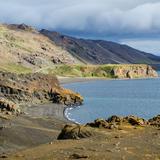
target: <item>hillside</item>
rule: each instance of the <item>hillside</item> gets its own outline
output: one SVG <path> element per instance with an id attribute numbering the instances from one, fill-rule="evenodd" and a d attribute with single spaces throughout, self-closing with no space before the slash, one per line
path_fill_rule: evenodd
<path id="1" fill-rule="evenodd" d="M 131 78 L 129 79 L 137 78 L 141 78 L 158 77 L 158 75 L 154 69 L 148 65 L 143 64 L 117 64 L 99 65 L 65 65 L 61 64 L 63 65 L 56 65 L 52 68 L 46 69 L 45 71 L 45 68 L 42 72 L 56 75 L 62 77 L 66 77 L 64 76 L 71 77 L 90 77 L 113 78 Z"/>
<path id="2" fill-rule="evenodd" d="M 40 32 L 48 37 L 58 45 L 62 47 L 72 54 L 75 57 L 86 63 L 95 64 L 105 64 L 112 63 L 110 64 L 129 63 L 145 63 L 147 64 L 160 63 L 160 57 L 147 53 L 137 50 L 126 45 L 123 45 L 116 43 L 108 41 L 100 40 L 95 40 L 79 39 L 63 35 L 59 33 L 55 32 L 52 32 L 44 29 L 40 31 Z"/>
<path id="3" fill-rule="evenodd" d="M 32 27 L 24 24 L 17 25 L 14 24 L 10 25 L 0 25 L 0 64 L 1 62 L 0 70 L 5 71 L 21 73 L 39 72 L 48 73 L 53 73 L 57 75 L 64 76 L 91 76 L 91 75 L 103 77 L 112 77 L 110 73 L 106 75 L 102 65 L 102 67 L 98 67 L 99 69 L 94 70 L 95 66 L 91 66 L 87 73 L 83 73 L 79 68 L 85 68 L 84 64 L 91 65 L 95 64 L 98 65 L 110 63 L 111 64 L 117 64 L 121 63 L 126 64 L 141 63 L 155 64 L 160 63 L 160 57 L 150 54 L 139 51 L 127 46 L 118 44 L 113 42 L 90 40 L 78 39 L 71 37 L 62 35 L 56 32 L 52 32 L 45 30 L 38 31 Z M 104 68 L 110 69 L 110 66 L 105 66 Z M 99 72 L 97 75 L 97 70 Z"/>
<path id="4" fill-rule="evenodd" d="M 47 67 L 53 66 L 55 64 L 70 64 L 79 63 L 79 61 L 71 55 L 70 54 L 70 53 L 58 46 L 53 42 L 46 37 L 41 34 L 33 28 L 23 24 L 21 25 L 0 25 L 0 64 L 1 62 L 0 70 L 22 72 L 26 72 L 35 71 L 42 68 Z"/>

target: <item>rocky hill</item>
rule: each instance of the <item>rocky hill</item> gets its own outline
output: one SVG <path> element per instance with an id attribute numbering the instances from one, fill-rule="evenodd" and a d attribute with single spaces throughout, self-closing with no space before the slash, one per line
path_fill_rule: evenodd
<path id="1" fill-rule="evenodd" d="M 51 66 L 55 64 L 70 64 L 79 63 L 79 61 L 75 58 L 67 51 L 58 46 L 52 41 L 50 40 L 45 36 L 41 34 L 33 28 L 29 26 L 23 24 L 21 25 L 0 25 L 0 62 L 1 64 L 0 69 L 3 70 L 10 71 L 23 72 L 29 72 L 32 70 L 34 71 L 41 68 Z"/>
<path id="2" fill-rule="evenodd" d="M 95 64 L 105 64 L 112 63 L 110 64 L 129 63 L 144 63 L 149 64 L 156 63 L 160 63 L 160 57 L 147 53 L 137 50 L 126 45 L 123 45 L 116 43 L 108 41 L 100 40 L 94 40 L 80 39 L 63 35 L 59 33 L 55 32 L 52 32 L 44 29 L 40 31 L 40 32 L 51 39 L 53 41 L 59 46 L 63 47 L 65 49 L 75 57 L 86 63 Z"/>
<path id="3" fill-rule="evenodd" d="M 82 39 L 78 39 L 71 37 L 62 35 L 56 32 L 52 32 L 45 30 L 39 31 L 32 27 L 24 24 L 17 25 L 15 24 L 8 25 L 2 24 L 4 25 L 0 25 L 0 64 L 1 62 L 0 70 L 5 71 L 21 73 L 36 72 L 41 72 L 48 69 L 53 69 L 56 65 L 63 64 L 67 65 L 80 64 L 78 65 L 87 64 L 96 64 L 119 63 L 147 63 L 151 64 L 156 63 L 160 63 L 160 58 L 151 54 L 146 53 L 139 51 L 127 46 L 111 42 L 104 41 L 88 40 Z"/>

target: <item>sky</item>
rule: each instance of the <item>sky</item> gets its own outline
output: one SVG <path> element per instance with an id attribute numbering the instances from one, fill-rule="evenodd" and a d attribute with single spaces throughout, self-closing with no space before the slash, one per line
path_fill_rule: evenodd
<path id="1" fill-rule="evenodd" d="M 111 40 L 120 42 L 145 51 L 160 55 L 160 0 L 26 0 L 0 0 L 0 22 L 3 23 L 17 23 L 15 24 L 25 23 L 33 26 L 39 29 L 43 28 L 53 30 L 59 31 L 66 34 L 73 35 L 79 37 Z"/>

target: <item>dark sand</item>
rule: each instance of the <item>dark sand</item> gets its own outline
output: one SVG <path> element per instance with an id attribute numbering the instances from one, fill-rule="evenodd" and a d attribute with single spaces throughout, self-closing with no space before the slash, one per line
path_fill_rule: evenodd
<path id="1" fill-rule="evenodd" d="M 58 135 L 65 124 L 69 123 L 73 123 L 71 121 L 67 120 L 67 119 L 64 115 L 64 111 L 66 106 L 63 105 L 50 103 L 50 104 L 37 105 L 33 106 L 22 106 L 22 110 L 26 114 L 24 114 L 17 116 L 12 116 L 11 119 L 7 120 L 2 118 L 0 118 L 0 155 L 4 152 L 11 153 L 16 151 L 20 149 L 24 149 L 40 145 L 41 144 L 49 143 L 51 141 L 56 140 Z M 64 84 L 73 82 L 86 81 L 86 79 L 72 78 L 62 78 L 60 82 Z"/>

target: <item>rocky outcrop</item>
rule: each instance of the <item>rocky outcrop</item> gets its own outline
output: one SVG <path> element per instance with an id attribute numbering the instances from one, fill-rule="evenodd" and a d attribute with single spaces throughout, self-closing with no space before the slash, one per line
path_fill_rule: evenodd
<path id="1" fill-rule="evenodd" d="M 71 125 L 66 125 L 62 130 L 58 137 L 58 139 L 76 139 L 87 138 L 96 135 L 97 131 L 93 129 L 96 129 L 94 128 L 103 129 L 121 129 L 124 127 L 134 128 L 139 126 L 140 127 L 144 127 L 150 124 L 145 120 L 142 118 L 141 118 L 134 116 L 120 117 L 115 115 L 113 116 L 112 116 L 106 120 L 102 119 L 97 119 L 93 122 L 92 123 L 88 123 L 85 125 L 75 125 L 77 124 Z"/>
<path id="2" fill-rule="evenodd" d="M 65 125 L 65 126 L 62 130 L 58 137 L 58 139 L 77 139 L 86 138 L 94 135 L 93 134 L 93 133 L 90 128 L 87 127 L 82 125 Z"/>
<path id="3" fill-rule="evenodd" d="M 38 32 L 34 27 L 26 25 L 27 24 L 21 23 L 23 24 L 11 24 L 7 26 L 10 30 L 11 29 L 17 30 L 17 29 L 25 31 L 38 33 Z"/>
<path id="4" fill-rule="evenodd" d="M 145 78 L 154 77 L 158 77 L 158 74 L 157 73 L 151 66 L 147 65 L 118 65 L 113 68 L 111 74 L 112 72 L 112 75 L 118 78 L 131 78 L 129 79 L 136 78 Z"/>
<path id="5" fill-rule="evenodd" d="M 83 99 L 83 98 L 80 94 L 76 93 L 73 92 L 73 91 L 66 89 L 59 89 L 57 90 L 58 89 L 54 90 L 55 91 L 51 93 L 52 101 L 55 103 L 59 103 L 64 104 L 68 106 L 73 106 L 73 105 L 75 106 L 82 105 Z"/>
<path id="6" fill-rule="evenodd" d="M 0 113 L 4 113 L 9 115 L 14 114 L 20 114 L 21 112 L 19 106 L 13 102 L 1 97 L 0 98 Z"/>
<path id="7" fill-rule="evenodd" d="M 148 121 L 150 125 L 158 127 L 160 127 L 160 115 L 158 115 L 156 116 L 151 119 L 148 120 L 150 121 Z"/>
<path id="8" fill-rule="evenodd" d="M 142 118 L 141 118 L 134 116 L 131 115 L 131 116 L 124 117 L 112 116 L 106 120 L 102 119 L 98 119 L 91 123 L 88 123 L 86 126 L 94 127 L 99 128 L 105 128 L 109 129 L 120 128 L 118 127 L 127 125 L 134 126 L 143 126 L 147 125 L 147 121 L 146 121 Z"/>
<path id="9" fill-rule="evenodd" d="M 73 105 L 82 104 L 83 100 L 83 99 L 80 95 L 69 90 L 66 90 L 61 87 L 60 86 L 58 81 L 56 77 L 52 75 L 46 75 L 38 73 L 30 74 L 16 74 L 12 73 L 0 72 L 0 97 L 3 97 L 2 100 L 1 108 L 7 108 L 3 106 L 8 106 L 7 103 L 10 106 L 14 106 L 14 104 L 25 104 L 32 103 L 30 104 L 38 103 L 42 103 L 51 101 L 55 103 L 59 103 L 67 105 Z"/>

